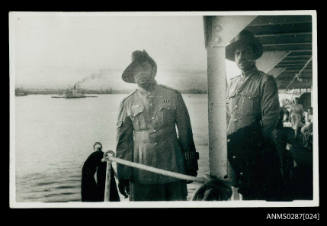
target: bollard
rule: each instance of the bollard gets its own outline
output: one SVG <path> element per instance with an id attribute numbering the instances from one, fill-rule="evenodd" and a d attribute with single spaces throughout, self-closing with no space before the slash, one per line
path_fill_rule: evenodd
<path id="1" fill-rule="evenodd" d="M 111 179 L 112 161 L 110 159 L 108 155 L 114 153 L 114 152 L 110 150 L 104 153 L 104 157 L 102 161 L 106 161 L 107 162 L 106 171 L 105 189 L 104 194 L 104 200 L 105 202 L 109 202 L 110 200 L 110 195 Z"/>

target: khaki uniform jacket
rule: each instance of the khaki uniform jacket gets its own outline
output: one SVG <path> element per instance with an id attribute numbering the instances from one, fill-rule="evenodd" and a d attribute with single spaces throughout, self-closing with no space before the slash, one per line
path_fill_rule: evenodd
<path id="1" fill-rule="evenodd" d="M 227 92 L 227 135 L 234 136 L 239 131 L 243 131 L 240 129 L 254 126 L 258 121 L 261 125 L 262 133 L 262 139 L 266 139 L 271 140 L 273 130 L 277 125 L 279 117 L 279 105 L 278 90 L 274 78 L 271 76 L 259 71 L 255 68 L 250 75 L 244 78 L 240 75 L 232 79 L 231 80 Z M 229 161 L 228 168 L 228 174 L 232 183 L 237 183 L 238 174 L 232 167 L 232 162 Z M 234 162 L 236 160 L 241 156 L 236 156 L 232 156 Z M 258 136 L 258 144 L 263 141 Z M 227 150 L 231 153 L 235 150 Z M 235 142 L 240 142 L 238 141 L 232 141 Z"/>
<path id="2" fill-rule="evenodd" d="M 250 75 L 244 78 L 240 75 L 232 79 L 231 79 L 227 94 L 227 135 L 231 134 L 235 132 L 239 129 L 247 126 L 256 121 L 256 120 L 261 121 L 263 135 L 266 137 L 271 137 L 271 133 L 278 123 L 280 109 L 277 86 L 275 80 L 272 76 L 268 75 L 263 72 L 259 71 L 255 68 Z"/>
<path id="3" fill-rule="evenodd" d="M 147 92 L 138 89 L 128 96 L 121 102 L 117 125 L 117 157 L 120 158 L 158 168 L 172 171 L 180 173 L 185 173 L 185 162 L 184 157 L 185 153 L 196 153 L 189 115 L 186 106 L 180 93 L 173 89 L 160 85 L 155 85 L 153 92 Z M 125 166 L 118 164 L 117 169 L 118 179 L 127 179 L 138 183 L 147 184 L 160 184 L 178 181 L 178 179 L 148 172 Z M 197 162 L 191 166 L 193 170 L 197 170 Z M 176 125 L 178 130 L 178 137 L 176 130 Z"/>

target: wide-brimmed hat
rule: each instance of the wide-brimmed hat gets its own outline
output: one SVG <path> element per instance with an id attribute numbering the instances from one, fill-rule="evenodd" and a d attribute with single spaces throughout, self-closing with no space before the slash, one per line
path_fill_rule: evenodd
<path id="1" fill-rule="evenodd" d="M 262 45 L 257 38 L 254 37 L 253 33 L 247 30 L 243 30 L 234 38 L 231 41 L 226 47 L 225 55 L 227 59 L 228 59 L 234 62 L 235 58 L 234 54 L 237 47 L 244 46 L 252 46 L 255 55 L 255 59 L 257 59 L 261 56 L 263 52 L 263 48 Z"/>
<path id="2" fill-rule="evenodd" d="M 127 67 L 124 71 L 122 75 L 122 79 L 126 82 L 131 83 L 135 83 L 134 74 L 134 68 L 137 66 L 141 65 L 145 62 L 147 62 L 151 64 L 153 68 L 152 74 L 156 74 L 157 68 L 156 62 L 151 58 L 145 50 L 142 51 L 138 50 L 137 50 L 132 53 L 132 61 Z"/>

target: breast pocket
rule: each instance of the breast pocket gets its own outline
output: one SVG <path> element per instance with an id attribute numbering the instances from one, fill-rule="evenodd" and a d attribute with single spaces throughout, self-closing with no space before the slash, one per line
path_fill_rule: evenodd
<path id="1" fill-rule="evenodd" d="M 131 113 L 130 117 L 133 123 L 133 125 L 136 130 L 140 129 L 144 129 L 146 125 L 145 124 L 144 111 L 144 106 L 142 105 L 132 105 L 131 108 Z"/>
<path id="2" fill-rule="evenodd" d="M 235 98 L 238 96 L 235 94 L 231 94 L 233 95 L 229 95 L 226 99 L 226 103 L 228 110 L 230 113 L 233 112 L 233 106 L 235 106 L 236 105 L 238 100 L 237 99 L 239 98 Z"/>
<path id="3" fill-rule="evenodd" d="M 158 119 L 161 125 L 167 124 L 174 123 L 175 119 L 175 109 L 172 105 L 168 105 L 164 104 L 166 105 L 161 105 L 159 109 L 160 109 L 159 112 L 157 112 Z"/>
<path id="4" fill-rule="evenodd" d="M 241 94 L 241 113 L 245 115 L 249 115 L 256 114 L 259 110 L 259 96 L 257 95 L 245 94 Z"/>

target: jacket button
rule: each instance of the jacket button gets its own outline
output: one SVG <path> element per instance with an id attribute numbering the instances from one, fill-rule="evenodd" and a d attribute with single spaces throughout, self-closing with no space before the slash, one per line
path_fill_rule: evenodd
<path id="1" fill-rule="evenodd" d="M 231 157 L 234 159 L 237 157 L 234 155 Z"/>
<path id="2" fill-rule="evenodd" d="M 240 172 L 240 175 L 243 175 L 243 172 Z"/>
<path id="3" fill-rule="evenodd" d="M 230 139 L 227 139 L 227 142 L 230 142 Z"/>

